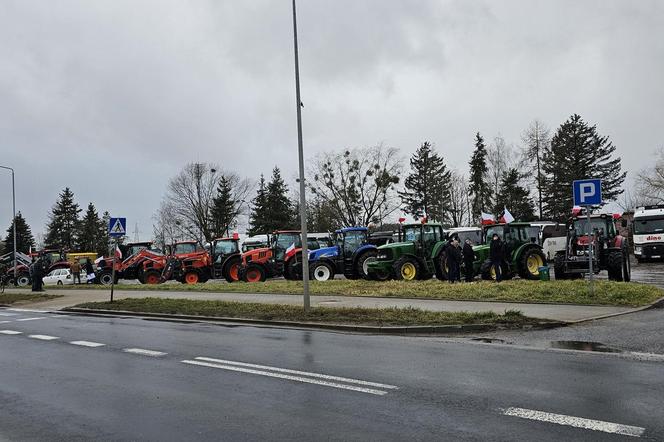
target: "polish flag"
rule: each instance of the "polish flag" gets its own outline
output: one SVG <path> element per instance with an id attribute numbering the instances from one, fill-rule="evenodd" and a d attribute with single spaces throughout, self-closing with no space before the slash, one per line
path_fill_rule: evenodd
<path id="1" fill-rule="evenodd" d="M 481 215 L 481 224 L 484 225 L 488 225 L 495 224 L 495 219 L 494 215 L 485 213 L 486 212 L 482 212 Z"/>
<path id="2" fill-rule="evenodd" d="M 503 224 L 504 223 L 508 224 L 514 221 L 514 218 L 505 206 L 504 208 L 504 213 L 500 220 Z"/>
<path id="3" fill-rule="evenodd" d="M 583 209 L 579 206 L 573 206 L 572 211 L 572 215 L 575 216 L 575 217 L 580 215 L 582 210 Z"/>
<path id="4" fill-rule="evenodd" d="M 117 259 L 122 259 L 122 253 L 118 246 L 116 244 L 115 252 L 114 254 Z"/>
<path id="5" fill-rule="evenodd" d="M 294 250 L 295 248 L 295 243 L 292 243 L 286 250 L 286 254 L 288 254 Z"/>
<path id="6" fill-rule="evenodd" d="M 405 222 L 406 221 L 406 217 L 404 216 L 402 216 L 398 218 L 398 222 L 401 223 Z"/>

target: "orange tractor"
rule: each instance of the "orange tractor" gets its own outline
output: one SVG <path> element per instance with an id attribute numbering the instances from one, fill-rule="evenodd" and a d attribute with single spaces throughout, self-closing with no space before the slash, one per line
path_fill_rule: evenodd
<path id="1" fill-rule="evenodd" d="M 174 279 L 180 282 L 188 284 L 203 283 L 210 279 L 219 279 L 223 278 L 230 282 L 239 281 L 238 273 L 241 261 L 239 247 L 239 236 L 227 238 L 221 238 L 213 240 L 209 252 L 204 249 L 196 241 L 189 241 L 179 242 L 174 245 L 163 270 L 160 274 L 162 280 Z"/>
<path id="2" fill-rule="evenodd" d="M 161 270 L 165 266 L 166 258 L 161 252 L 147 248 L 144 248 L 129 256 L 123 261 L 114 257 L 108 257 L 100 258 L 96 261 L 97 265 L 97 281 L 104 285 L 110 285 L 113 281 L 113 267 L 115 267 L 115 284 L 120 279 L 137 279 L 142 283 L 156 283 L 160 281 L 161 275 Z"/>
<path id="3" fill-rule="evenodd" d="M 288 280 L 301 279 L 301 270 L 302 252 L 300 231 L 276 231 L 269 239 L 268 247 L 253 249 L 242 254 L 242 264 L 240 268 L 239 277 L 246 282 L 261 282 L 269 278 L 282 276 Z M 321 247 L 316 239 L 308 239 L 308 246 L 311 251 Z"/>

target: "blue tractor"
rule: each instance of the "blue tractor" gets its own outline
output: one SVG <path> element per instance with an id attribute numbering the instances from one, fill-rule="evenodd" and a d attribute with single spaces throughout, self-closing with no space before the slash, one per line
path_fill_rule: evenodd
<path id="1" fill-rule="evenodd" d="M 336 230 L 333 235 L 333 246 L 311 251 L 309 255 L 309 266 L 312 280 L 323 281 L 333 279 L 336 274 L 342 274 L 348 279 L 368 278 L 367 267 L 368 262 L 376 259 L 377 247 L 392 241 L 393 232 L 378 232 L 370 234 L 366 227 L 350 227 Z"/>

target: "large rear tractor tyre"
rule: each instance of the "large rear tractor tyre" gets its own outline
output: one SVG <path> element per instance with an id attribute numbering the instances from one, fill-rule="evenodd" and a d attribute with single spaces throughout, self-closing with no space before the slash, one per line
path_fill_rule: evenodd
<path id="1" fill-rule="evenodd" d="M 184 276 L 182 280 L 183 284 L 189 284 L 187 285 L 196 284 L 202 281 L 201 280 L 199 273 L 195 271 L 188 271 Z"/>
<path id="2" fill-rule="evenodd" d="M 536 248 L 530 248 L 525 251 L 520 258 L 518 266 L 519 276 L 523 279 L 534 280 L 538 280 L 540 276 L 539 273 L 539 267 L 545 266 L 546 258 L 542 251 Z"/>
<path id="3" fill-rule="evenodd" d="M 494 266 L 491 262 L 491 261 L 488 260 L 483 263 L 482 264 L 480 268 L 480 273 L 482 280 L 491 280 L 495 281 L 496 279 L 496 274 Z"/>
<path id="4" fill-rule="evenodd" d="M 20 274 L 17 276 L 17 280 L 16 282 L 19 287 L 24 287 L 29 286 L 31 282 L 30 278 L 28 274 L 22 273 L 24 274 Z"/>
<path id="5" fill-rule="evenodd" d="M 284 277 L 289 280 L 302 280 L 302 262 L 298 259 L 292 258 L 285 264 Z"/>
<path id="6" fill-rule="evenodd" d="M 263 282 L 267 279 L 267 275 L 265 270 L 263 266 L 255 264 L 249 264 L 242 272 L 242 280 L 245 282 Z"/>
<path id="7" fill-rule="evenodd" d="M 607 260 L 607 267 L 609 280 L 618 281 L 623 281 L 623 252 L 619 250 L 614 250 L 609 253 Z"/>
<path id="8" fill-rule="evenodd" d="M 369 279 L 368 268 L 369 263 L 376 260 L 377 254 L 377 250 L 367 250 L 360 255 L 357 260 L 355 268 L 357 273 L 360 277 L 365 279 Z"/>
<path id="9" fill-rule="evenodd" d="M 155 270 L 149 270 L 144 273 L 144 274 L 141 280 L 141 283 L 151 285 L 155 284 L 159 284 L 161 281 L 161 273 Z"/>
<path id="10" fill-rule="evenodd" d="M 238 256 L 229 259 L 224 266 L 222 273 L 225 280 L 230 283 L 239 281 L 240 277 L 239 272 L 241 264 L 241 258 Z"/>
<path id="11" fill-rule="evenodd" d="M 112 272 L 110 271 L 102 271 L 98 276 L 98 280 L 100 284 L 105 285 L 110 285 L 113 281 Z"/>
<path id="12" fill-rule="evenodd" d="M 393 265 L 393 269 L 395 276 L 397 280 L 404 280 L 409 281 L 418 279 L 419 275 L 421 271 L 420 266 L 418 262 L 412 258 L 405 256 L 403 256 L 396 261 Z"/>
<path id="13" fill-rule="evenodd" d="M 565 254 L 557 254 L 554 259 L 554 276 L 555 280 L 559 280 L 570 279 L 570 275 L 565 272 Z"/>
<path id="14" fill-rule="evenodd" d="M 322 281 L 326 281 L 334 279 L 334 270 L 331 265 L 325 262 L 317 262 L 313 264 L 310 273 L 311 273 L 310 278 L 311 280 Z"/>
<path id="15" fill-rule="evenodd" d="M 434 262 L 436 278 L 441 281 L 448 281 L 449 269 L 447 262 L 447 251 L 443 250 L 438 256 Z"/>

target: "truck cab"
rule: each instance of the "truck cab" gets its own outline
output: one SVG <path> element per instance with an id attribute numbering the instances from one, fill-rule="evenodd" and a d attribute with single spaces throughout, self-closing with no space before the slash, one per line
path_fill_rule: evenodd
<path id="1" fill-rule="evenodd" d="M 664 259 L 664 205 L 640 206 L 635 211 L 632 225 L 633 229 L 634 255 L 639 263 L 651 260 L 659 260 Z"/>

